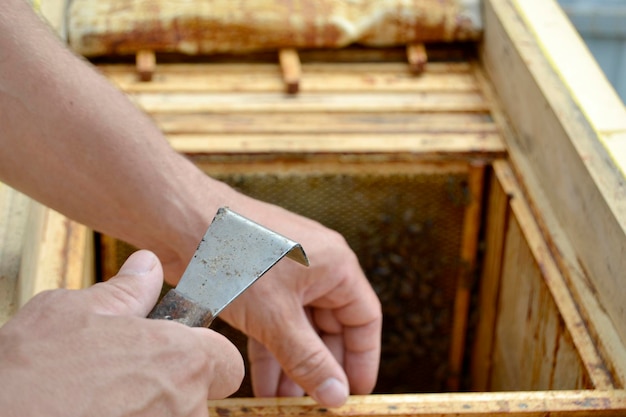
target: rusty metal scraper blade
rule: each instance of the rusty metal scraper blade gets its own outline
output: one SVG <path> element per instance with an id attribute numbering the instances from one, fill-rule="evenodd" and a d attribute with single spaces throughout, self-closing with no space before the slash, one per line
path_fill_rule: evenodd
<path id="1" fill-rule="evenodd" d="M 193 327 L 208 327 L 216 316 L 238 296 L 285 256 L 302 264 L 308 266 L 308 260 L 301 245 L 250 220 L 226 208 L 220 208 L 203 238 L 176 288 L 169 291 L 150 313 L 148 318 L 174 320 Z"/>

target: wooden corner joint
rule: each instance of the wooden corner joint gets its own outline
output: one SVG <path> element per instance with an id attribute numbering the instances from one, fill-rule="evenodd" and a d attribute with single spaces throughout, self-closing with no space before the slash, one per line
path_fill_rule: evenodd
<path id="1" fill-rule="evenodd" d="M 300 59 L 297 51 L 291 48 L 279 49 L 279 59 L 283 80 L 285 84 L 287 94 L 294 94 L 299 93 L 301 76 L 302 72 Z"/>
<path id="2" fill-rule="evenodd" d="M 156 59 L 154 51 L 150 50 L 139 50 L 136 54 L 136 67 L 137 71 L 140 81 L 145 82 L 151 81 L 153 77 L 155 71 L 156 63 Z"/>
<path id="3" fill-rule="evenodd" d="M 425 69 L 428 59 L 426 49 L 424 43 L 413 43 L 407 45 L 407 57 L 409 65 L 410 72 L 417 75 L 422 73 Z"/>

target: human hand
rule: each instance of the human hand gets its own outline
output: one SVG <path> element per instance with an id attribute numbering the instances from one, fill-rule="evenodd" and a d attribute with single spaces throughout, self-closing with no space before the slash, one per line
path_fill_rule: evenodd
<path id="1" fill-rule="evenodd" d="M 340 235 L 315 222 L 280 208 L 243 197 L 234 201 L 230 208 L 302 244 L 310 260 L 310 267 L 306 268 L 294 262 L 283 260 L 252 286 L 221 314 L 222 318 L 249 336 L 249 351 L 253 389 L 256 396 L 298 396 L 306 392 L 323 406 L 341 406 L 349 394 L 369 394 L 375 385 L 379 365 L 382 316 L 380 302 L 363 273 L 354 254 Z"/>
<path id="2" fill-rule="evenodd" d="M 243 361 L 237 349 L 222 336 L 208 329 L 187 327 L 178 323 L 144 318 L 155 304 L 162 284 L 162 269 L 157 257 L 147 251 L 140 251 L 130 256 L 114 279 L 80 291 L 58 290 L 42 293 L 25 305 L 14 317 L 0 329 L 0 408 L 5 416 L 45 415 L 50 416 L 208 416 L 206 399 L 223 398 L 237 390 L 243 377 Z"/>

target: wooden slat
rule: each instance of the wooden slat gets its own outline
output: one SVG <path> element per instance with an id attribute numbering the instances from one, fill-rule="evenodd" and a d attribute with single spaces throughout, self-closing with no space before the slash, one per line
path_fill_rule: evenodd
<path id="1" fill-rule="evenodd" d="M 477 416 L 505 417 L 563 417 L 604 416 L 623 416 L 626 412 L 626 391 L 555 391 L 551 392 L 520 392 L 453 394 L 421 394 L 354 396 L 342 407 L 330 409 L 321 407 L 308 398 L 254 398 L 246 399 L 238 398 L 215 401 L 208 401 L 209 415 L 227 417 L 268 417 L 272 416 L 295 417 L 320 417 L 324 416 L 351 417 L 376 416 L 385 417 L 444 417 Z"/>
<path id="2" fill-rule="evenodd" d="M 534 244 L 525 239 L 524 230 L 527 226 L 526 219 L 519 220 L 514 214 L 509 221 L 506 238 L 493 355 L 493 364 L 490 377 L 489 391 L 572 389 L 590 388 L 586 369 L 571 340 L 568 330 L 561 321 L 560 312 L 543 280 L 552 279 L 543 274 L 543 258 L 536 259 L 530 247 Z M 563 369 L 567 369 L 567 378 L 555 378 Z"/>
<path id="3" fill-rule="evenodd" d="M 544 349 L 536 359 L 543 361 L 553 361 L 552 368 L 548 374 L 544 371 L 539 372 L 540 379 L 536 381 L 555 385 L 543 387 L 532 387 L 532 389 L 563 389 L 568 387 L 558 384 L 571 384 L 575 362 L 571 364 L 559 362 L 561 360 L 572 361 L 574 355 L 579 357 L 593 387 L 599 389 L 610 389 L 614 387 L 613 380 L 597 350 L 569 290 L 568 286 L 555 261 L 528 204 L 524 200 L 522 192 L 516 182 L 513 173 L 506 164 L 495 164 L 493 169 L 502 182 L 516 187 L 510 189 L 512 220 L 517 230 L 507 232 L 508 243 L 505 247 L 504 269 L 502 275 L 503 283 L 506 278 L 519 282 L 517 286 L 509 287 L 512 292 L 508 294 L 501 294 L 499 312 L 500 329 L 507 333 L 500 340 L 519 350 L 517 360 L 510 357 L 504 358 L 504 366 L 518 367 L 532 351 L 537 356 L 537 349 Z M 532 313 L 535 323 L 528 329 L 519 329 L 511 324 L 513 320 L 526 317 Z M 568 333 L 573 344 L 570 348 L 560 339 L 549 341 L 549 338 Z M 549 294 L 544 294 L 543 288 L 532 282 L 534 276 L 549 290 Z M 512 302 L 519 302 L 520 311 L 511 311 Z M 521 347 L 530 342 L 536 350 L 530 351 Z M 566 359 L 559 359 L 566 347 L 570 350 Z M 542 343 L 527 338 L 538 337 L 548 340 Z M 524 306 L 524 296 L 528 297 L 530 304 Z M 553 345 L 554 351 L 546 349 L 547 344 Z M 516 342 L 513 335 L 519 336 L 527 332 Z M 502 314 L 506 311 L 510 314 L 508 318 Z M 537 314 L 537 308 L 541 308 L 542 314 Z M 539 326 L 540 330 L 533 330 L 533 326 Z M 514 378 L 513 383 L 518 384 L 518 380 Z M 524 288 L 530 292 L 524 294 Z M 504 386 L 496 389 L 508 389 Z M 551 334 L 550 329 L 557 333 Z"/>
<path id="4" fill-rule="evenodd" d="M 178 112 L 260 112 L 264 113 L 279 112 L 291 113 L 328 111 L 333 112 L 378 112 L 382 111 L 411 112 L 484 112 L 489 108 L 479 93 L 468 93 L 396 94 L 366 94 L 362 93 L 346 94 L 302 94 L 286 99 L 283 94 L 260 93 L 256 94 L 245 93 L 237 94 L 185 94 L 181 93 L 161 94 L 130 94 L 134 101 L 148 113 L 165 112 L 173 113 Z"/>
<path id="5" fill-rule="evenodd" d="M 286 114 L 230 113 L 203 113 L 183 114 L 155 113 L 152 117 L 161 130 L 169 134 L 186 133 L 190 134 L 209 133 L 215 134 L 262 133 L 372 133 L 412 134 L 417 133 L 456 133 L 460 134 L 473 133 L 497 133 L 497 128 L 488 115 L 480 113 L 462 113 L 454 114 L 438 113 L 402 114 L 385 112 L 364 114 L 352 113 L 307 113 L 295 115 Z"/>
<path id="6" fill-rule="evenodd" d="M 558 56 L 546 56 L 546 51 L 540 48 L 541 42 L 518 16 L 519 2 L 514 0 L 492 1 L 485 1 L 486 32 L 482 56 L 496 90 L 517 133 L 508 147 L 515 166 L 527 168 L 539 181 L 550 206 L 556 215 L 564 233 L 570 241 L 590 287 L 594 289 L 599 302 L 611 319 L 623 343 L 626 343 L 626 311 L 623 294 L 623 272 L 626 268 L 626 182 L 622 173 L 603 147 L 590 117 L 572 98 L 573 84 L 566 85 L 556 69 L 568 64 L 557 60 Z M 584 46 L 567 41 L 570 53 L 578 56 L 577 51 Z M 526 19 L 541 19 L 527 11 Z"/>
<path id="7" fill-rule="evenodd" d="M 244 135 L 171 135 L 167 137 L 176 150 L 183 153 L 255 153 L 262 152 L 316 153 L 339 152 L 372 153 L 398 153 L 439 154 L 443 153 L 451 155 L 459 154 L 483 154 L 489 157 L 503 156 L 505 149 L 498 134 L 430 134 L 408 135 L 379 134 L 375 135 L 357 134 L 328 134 L 322 135 L 314 133 L 310 134 L 296 134 L 280 135 L 266 134 Z"/>
<path id="8" fill-rule="evenodd" d="M 363 92 L 472 92 L 477 90 L 476 82 L 467 70 L 468 66 L 459 67 L 451 65 L 429 65 L 428 70 L 419 77 L 410 74 L 405 66 L 381 63 L 363 66 L 356 64 L 329 64 L 325 66 L 313 64 L 302 65 L 303 76 L 299 85 L 302 92 Z M 142 83 L 137 77 L 135 67 L 126 65 L 99 66 L 100 71 L 121 89 L 129 93 L 150 92 L 171 92 L 175 93 L 192 92 L 284 92 L 284 82 L 278 65 L 254 64 L 159 64 L 158 71 L 153 78 L 151 83 Z M 449 67 L 452 71 L 443 71 Z"/>
<path id="9" fill-rule="evenodd" d="M 447 388 L 451 391 L 459 391 L 467 336 L 468 320 L 471 290 L 476 264 L 483 197 L 485 167 L 483 162 L 472 162 L 469 169 L 468 180 L 469 201 L 464 214 L 463 227 L 461 239 L 461 246 L 459 258 L 461 262 L 457 279 L 457 285 L 454 304 L 453 320 L 451 334 Z"/>
<path id="10" fill-rule="evenodd" d="M 93 258 L 90 253 L 93 249 L 91 239 L 91 232 L 84 226 L 70 220 L 58 213 L 33 201 L 30 208 L 18 284 L 18 303 L 20 307 L 41 291 L 60 288 L 73 289 L 81 289 L 93 283 L 94 277 L 92 266 Z"/>
<path id="11" fill-rule="evenodd" d="M 250 75 L 259 74 L 263 76 L 272 75 L 280 75 L 280 69 L 275 60 L 275 54 L 271 54 L 270 62 L 256 62 L 248 55 L 244 55 L 236 62 L 224 62 L 214 59 L 209 61 L 162 63 L 164 73 L 183 75 L 198 76 L 202 75 L 211 76 L 227 73 L 243 75 Z M 341 74 L 355 74 L 359 75 L 371 73 L 378 73 L 397 74 L 402 73 L 409 74 L 405 60 L 400 59 L 397 63 L 381 58 L 371 62 L 340 62 L 341 53 L 348 53 L 348 50 L 334 50 L 327 52 L 323 61 L 307 62 L 303 59 L 303 65 L 306 69 L 307 73 L 332 75 Z M 436 75 L 471 73 L 473 65 L 467 61 L 452 62 L 435 62 L 429 63 L 427 73 Z M 125 74 L 133 72 L 134 65 L 121 63 L 109 64 L 97 64 L 97 69 L 107 76 Z M 311 51 L 298 51 L 302 59 Z"/>
<path id="12" fill-rule="evenodd" d="M 604 73 L 590 52 L 585 46 L 578 33 L 556 2 L 532 0 L 534 1 L 516 1 L 515 6 L 518 13 L 540 41 L 540 45 L 547 55 L 560 64 L 553 67 L 596 132 L 598 137 L 623 173 L 626 176 L 626 107 L 607 79 Z M 621 140 L 614 139 L 618 136 L 622 136 Z"/>
<path id="13" fill-rule="evenodd" d="M 472 390 L 484 392 L 488 390 L 492 368 L 493 344 L 502 269 L 504 242 L 509 217 L 510 185 L 503 183 L 501 178 L 494 176 L 490 180 L 489 196 L 486 211 L 485 251 L 481 274 L 478 304 L 479 313 L 475 332 L 470 375 L 472 382 Z M 504 162 L 494 160 L 494 165 Z"/>

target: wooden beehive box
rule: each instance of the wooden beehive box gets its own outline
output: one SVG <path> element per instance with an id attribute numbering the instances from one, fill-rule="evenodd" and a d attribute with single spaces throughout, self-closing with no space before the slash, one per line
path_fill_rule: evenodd
<path id="1" fill-rule="evenodd" d="M 286 95 L 283 75 L 274 53 L 157 63 L 151 82 L 141 82 L 134 64 L 98 60 L 99 70 L 150 114 L 175 146 L 208 172 L 251 194 L 311 216 L 342 232 L 355 249 L 383 303 L 385 322 L 380 382 L 374 395 L 351 398 L 347 406 L 327 411 L 307 399 L 259 399 L 238 397 L 208 404 L 213 416 L 293 415 L 448 416 L 458 415 L 529 416 L 626 415 L 626 298 L 620 284 L 626 265 L 626 216 L 624 174 L 626 154 L 626 112 L 554 2 L 539 0 L 484 0 L 482 40 L 470 43 L 427 46 L 430 61 L 421 75 L 410 73 L 404 50 L 366 48 L 300 52 L 299 94 Z M 84 286 L 85 267 L 92 264 L 88 230 L 36 205 L 27 220 L 29 201 L 9 190 L 1 189 L 3 222 L 0 256 L 7 259 L 8 293 L 3 309 L 7 318 L 19 303 L 42 288 Z M 112 275 L 130 248 L 104 235 L 98 252 L 105 276 Z"/>

